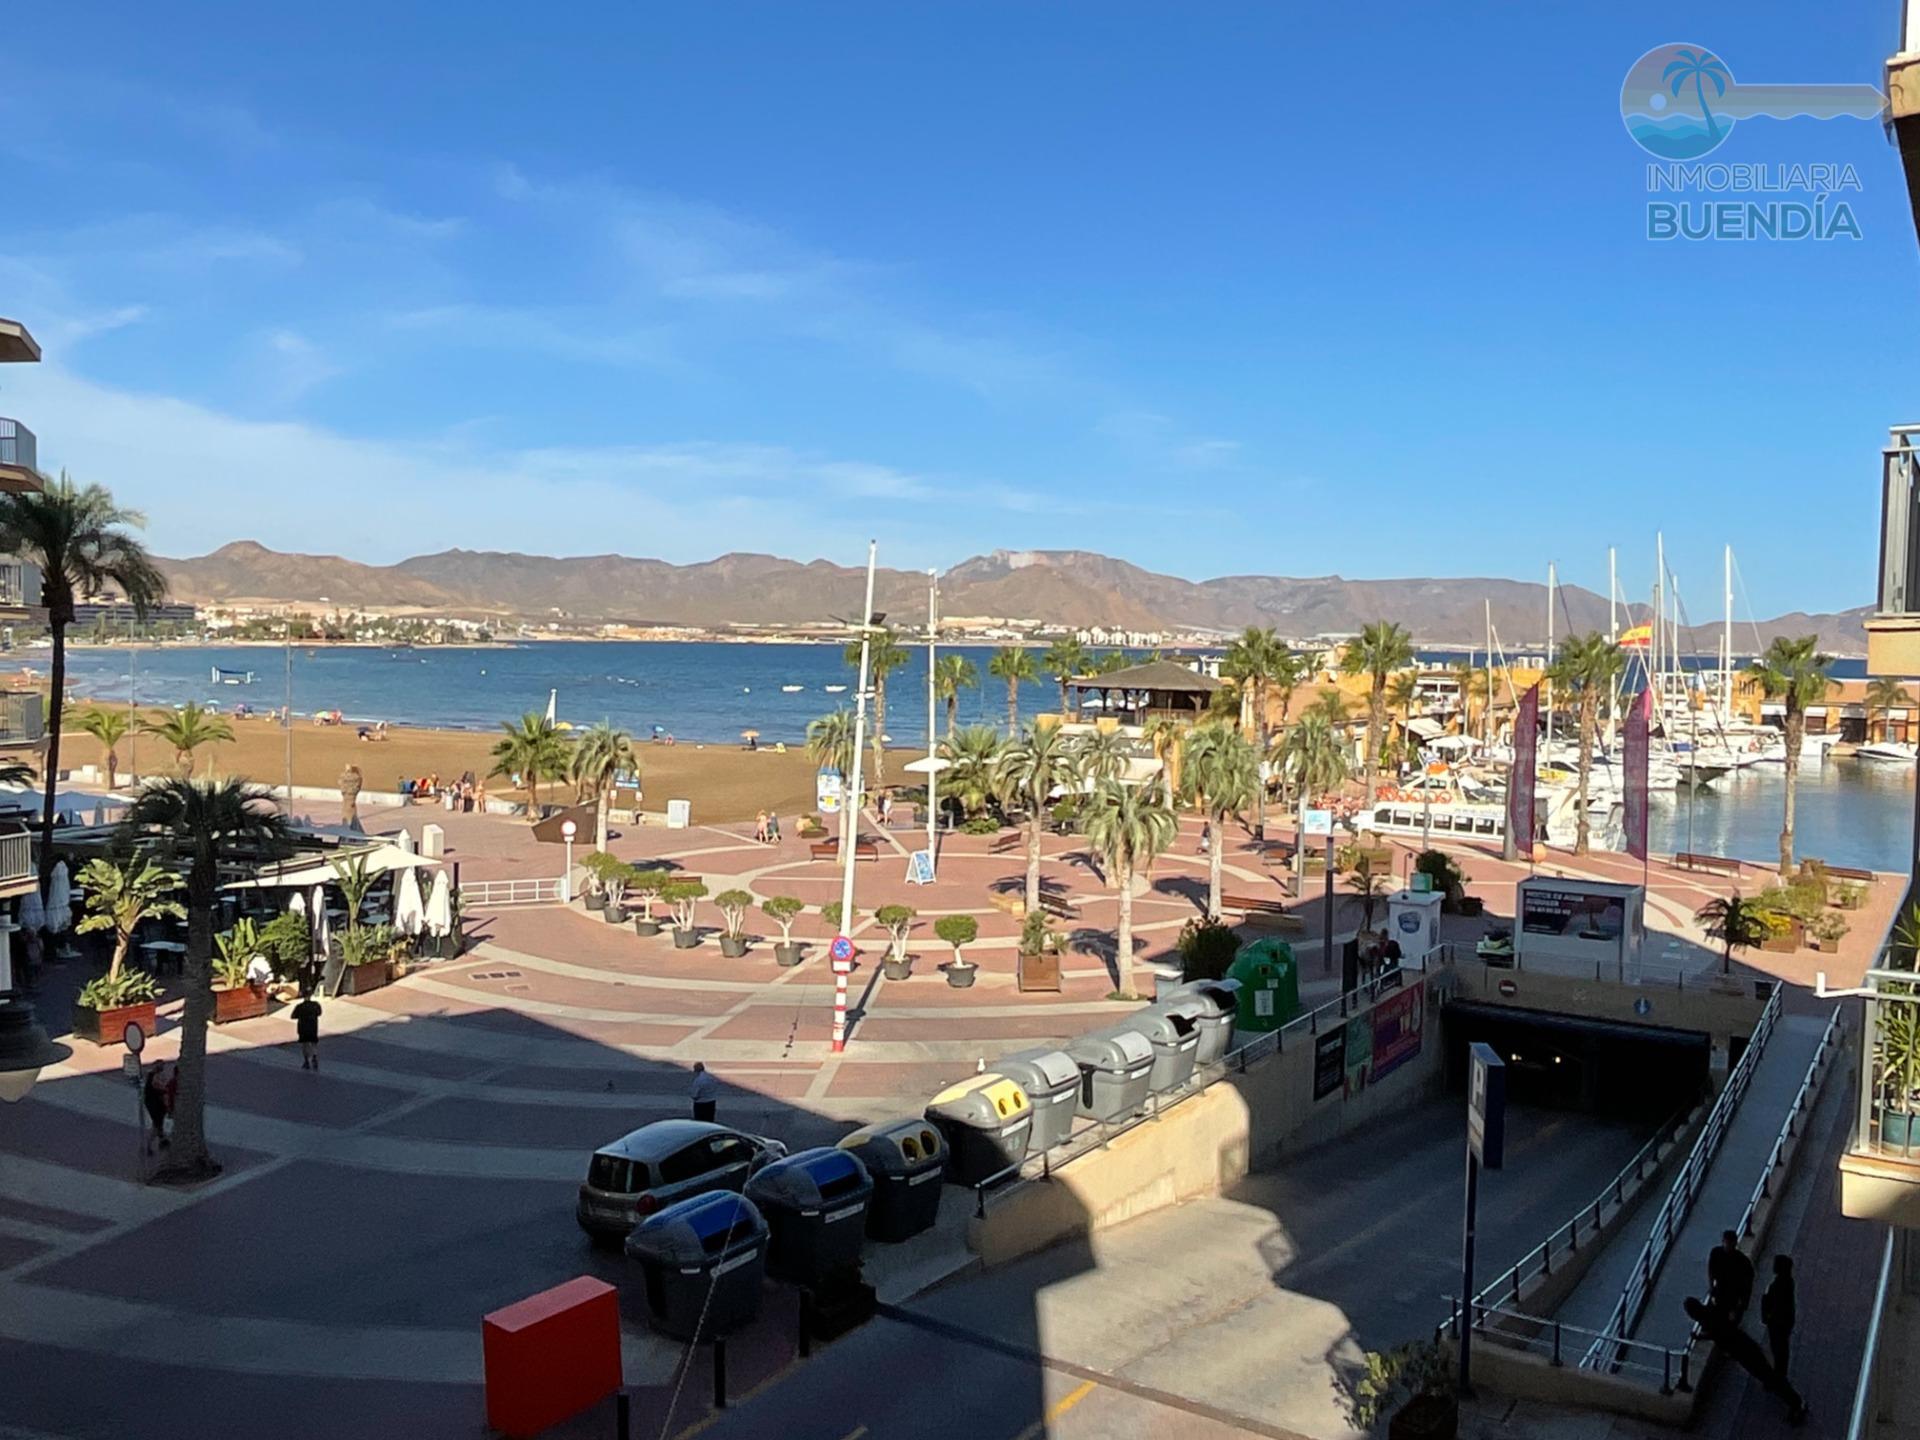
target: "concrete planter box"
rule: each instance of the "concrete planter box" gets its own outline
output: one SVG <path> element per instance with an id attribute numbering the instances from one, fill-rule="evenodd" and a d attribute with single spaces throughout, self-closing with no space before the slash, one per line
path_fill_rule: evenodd
<path id="1" fill-rule="evenodd" d="M 269 996 L 263 991 L 256 992 L 249 984 L 238 987 L 214 990 L 215 1009 L 213 1019 L 215 1025 L 267 1015 L 269 1008 Z"/>
<path id="2" fill-rule="evenodd" d="M 722 935 L 719 942 L 721 953 L 728 958 L 740 958 L 746 955 L 748 948 L 748 941 L 743 937 L 735 937 Z"/>
<path id="3" fill-rule="evenodd" d="M 351 996 L 366 994 L 390 984 L 393 978 L 391 962 L 382 961 L 347 967 L 343 970 L 338 993 Z"/>
<path id="4" fill-rule="evenodd" d="M 633 922 L 633 927 L 637 935 L 643 937 L 657 937 L 661 932 L 662 926 L 658 920 L 648 918 L 643 915 L 635 918 Z"/>
<path id="5" fill-rule="evenodd" d="M 777 943 L 773 946 L 776 963 L 783 968 L 792 968 L 800 964 L 804 954 L 804 947 L 798 943 Z"/>
<path id="6" fill-rule="evenodd" d="M 673 931 L 673 944 L 676 949 L 690 949 L 698 947 L 701 942 L 700 930 L 693 928 L 682 929 L 676 927 Z"/>
<path id="7" fill-rule="evenodd" d="M 157 1029 L 157 1001 L 149 1001 L 97 1010 L 75 1004 L 72 1011 L 72 1030 L 74 1034 L 102 1047 L 122 1045 L 125 1026 L 129 1023 L 137 1023 L 147 1037 L 155 1036 Z"/>
<path id="8" fill-rule="evenodd" d="M 911 978 L 912 970 L 912 959 L 896 960 L 890 956 L 882 961 L 883 974 L 888 980 L 903 981 Z"/>
<path id="9" fill-rule="evenodd" d="M 970 988 L 975 982 L 978 967 L 970 962 L 950 962 L 944 969 L 948 985 L 952 988 Z"/>

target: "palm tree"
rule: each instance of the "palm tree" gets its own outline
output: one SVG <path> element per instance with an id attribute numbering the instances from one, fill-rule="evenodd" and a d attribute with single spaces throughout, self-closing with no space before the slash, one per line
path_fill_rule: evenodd
<path id="1" fill-rule="evenodd" d="M 93 707 L 79 713 L 75 718 L 76 728 L 97 740 L 103 749 L 103 761 L 106 772 L 106 789 L 116 789 L 118 761 L 117 747 L 135 728 L 134 716 L 130 710 L 125 711 Z"/>
<path id="2" fill-rule="evenodd" d="M 1020 684 L 1024 681 L 1037 679 L 1039 672 L 1033 654 L 1024 647 L 1008 646 L 998 650 L 988 665 L 988 673 L 1006 681 L 1008 696 L 1008 735 L 1010 739 L 1018 733 L 1018 700 Z"/>
<path id="3" fill-rule="evenodd" d="M 1393 622 L 1377 621 L 1365 625 L 1357 639 L 1348 642 L 1342 654 L 1341 669 L 1348 675 L 1370 677 L 1365 755 L 1369 797 L 1376 777 L 1383 726 L 1385 692 L 1389 674 L 1413 663 L 1416 658 L 1409 632 Z"/>
<path id="4" fill-rule="evenodd" d="M 1183 739 L 1192 728 L 1189 724 L 1166 713 L 1158 713 L 1149 717 L 1143 727 L 1143 738 L 1151 746 L 1154 757 L 1160 763 L 1163 794 L 1168 805 L 1172 806 L 1175 802 L 1179 750 Z"/>
<path id="5" fill-rule="evenodd" d="M 186 995 L 178 1063 L 179 1086 L 176 1101 L 173 1143 L 166 1170 L 189 1179 L 205 1177 L 219 1171 L 207 1148 L 205 1133 L 205 1068 L 207 1029 L 214 1007 L 211 985 L 212 932 L 220 863 L 242 852 L 274 852 L 284 845 L 287 829 L 269 789 L 233 780 L 166 778 L 147 785 L 129 807 L 123 825 L 133 836 L 157 833 L 167 854 L 186 865 L 188 939 L 185 966 Z"/>
<path id="6" fill-rule="evenodd" d="M 1077 737 L 1075 743 L 1078 765 L 1084 779 L 1095 784 L 1106 781 L 1118 781 L 1125 777 L 1134 757 L 1131 742 L 1116 729 L 1096 730 Z"/>
<path id="7" fill-rule="evenodd" d="M 1303 720 L 1307 716 L 1316 716 L 1329 730 L 1343 732 L 1351 724 L 1352 716 L 1351 707 L 1345 696 L 1337 689 L 1329 688 L 1319 692 L 1314 702 L 1303 715 Z"/>
<path id="8" fill-rule="evenodd" d="M 1208 916 L 1217 918 L 1221 912 L 1221 883 L 1226 821 L 1253 801 L 1260 788 L 1257 756 L 1253 747 L 1237 729 L 1213 724 L 1196 727 L 1185 739 L 1181 769 L 1183 793 L 1203 812 L 1213 829 L 1213 839 L 1209 849 Z"/>
<path id="9" fill-rule="evenodd" d="M 590 790 L 596 801 L 596 850 L 603 852 L 607 850 L 610 799 L 618 775 L 638 771 L 638 762 L 631 735 L 603 720 L 581 732 L 574 745 L 571 759 L 573 780 Z"/>
<path id="10" fill-rule="evenodd" d="M 141 513 L 117 506 L 108 490 L 94 484 L 77 489 L 64 474 L 45 490 L 0 494 L 0 553 L 14 555 L 38 568 L 51 641 L 44 794 L 39 851 L 39 885 L 44 894 L 56 859 L 53 836 L 66 682 L 66 634 L 74 619 L 76 597 L 118 588 L 143 622 L 149 608 L 166 593 L 165 581 L 142 545 L 127 530 L 145 525 Z"/>
<path id="11" fill-rule="evenodd" d="M 169 713 L 160 722 L 142 721 L 141 730 L 162 740 L 174 750 L 182 777 L 190 777 L 194 767 L 194 752 L 203 745 L 232 742 L 236 736 L 229 721 L 195 702 L 189 700 L 179 710 Z"/>
<path id="12" fill-rule="evenodd" d="M 1135 661 L 1123 650 L 1111 650 L 1101 653 L 1094 665 L 1094 674 L 1109 674 L 1131 667 Z"/>
<path id="13" fill-rule="evenodd" d="M 942 792 L 959 803 L 963 813 L 969 817 L 980 813 L 995 795 L 995 775 L 1002 742 L 996 728 L 989 725 L 965 726 L 940 747 L 941 756 L 951 763 L 942 773 Z"/>
<path id="14" fill-rule="evenodd" d="M 1723 942 L 1723 975 L 1730 974 L 1732 953 L 1737 949 L 1748 949 L 1763 943 L 1772 935 L 1772 922 L 1757 900 L 1747 902 L 1736 892 L 1733 896 L 1711 900 L 1695 912 L 1695 919 L 1704 926 L 1707 934 Z"/>
<path id="15" fill-rule="evenodd" d="M 1298 810 L 1304 812 L 1315 794 L 1329 794 L 1345 781 L 1348 775 L 1350 747 L 1337 733 L 1325 707 L 1317 706 L 1310 708 L 1282 737 L 1277 757 L 1283 778 L 1292 786 Z M 1303 813 L 1296 836 L 1296 872 L 1304 874 L 1305 838 Z"/>
<path id="16" fill-rule="evenodd" d="M 1270 687 L 1283 684 L 1289 707 L 1292 691 L 1298 681 L 1300 661 L 1276 636 L 1272 629 L 1249 626 L 1228 648 L 1221 665 L 1221 675 L 1238 683 L 1250 695 L 1252 723 L 1247 735 L 1255 744 L 1257 770 L 1258 758 L 1265 755 L 1271 744 L 1272 731 L 1268 721 L 1268 699 Z M 1264 784 L 1256 782 L 1254 834 L 1264 838 Z"/>
<path id="17" fill-rule="evenodd" d="M 1058 724 L 1032 725 L 999 755 L 994 770 L 994 788 L 1003 806 L 1025 812 L 1027 829 L 1025 900 L 1027 914 L 1039 912 L 1041 840 L 1054 790 L 1072 787 L 1080 777 L 1077 752 Z"/>
<path id="18" fill-rule="evenodd" d="M 884 752 L 887 705 L 887 679 L 890 673 L 909 663 L 910 653 L 899 643 L 897 632 L 890 627 L 880 627 L 871 634 L 868 661 L 869 676 L 873 687 L 874 721 L 871 740 L 874 756 L 874 787 L 884 785 Z M 845 647 L 844 658 L 857 672 L 861 657 L 861 640 L 854 640 Z"/>
<path id="19" fill-rule="evenodd" d="M 1484 701 L 1489 693 L 1488 683 L 1490 672 L 1474 666 L 1470 659 L 1457 662 L 1453 668 L 1453 676 L 1459 693 L 1462 714 L 1461 733 L 1471 733 L 1475 717 L 1474 706 L 1476 701 Z"/>
<path id="20" fill-rule="evenodd" d="M 949 651 L 936 659 L 934 674 L 936 696 L 946 705 L 947 733 L 950 738 L 956 730 L 960 690 L 977 688 L 979 681 L 978 672 L 973 662 L 965 656 Z"/>
<path id="21" fill-rule="evenodd" d="M 530 822 L 538 823 L 540 817 L 539 785 L 542 778 L 556 779 L 566 775 L 570 767 L 570 747 L 564 733 L 540 711 L 528 711 L 517 721 L 502 722 L 503 737 L 492 748 L 494 763 L 489 776 L 519 776 L 526 789 Z"/>
<path id="22" fill-rule="evenodd" d="M 1612 695 L 1626 664 L 1624 653 L 1602 633 L 1570 636 L 1552 668 L 1552 678 L 1560 693 L 1576 700 L 1578 732 L 1578 811 L 1574 854 L 1585 854 L 1589 848 L 1590 826 L 1587 806 L 1594 740 L 1602 703 Z"/>
<path id="23" fill-rule="evenodd" d="M 1279 696 L 1281 704 L 1279 728 L 1283 729 L 1290 723 L 1292 699 L 1295 691 L 1308 677 L 1311 671 L 1311 662 L 1308 656 L 1281 646 L 1276 654 L 1268 684 Z"/>
<path id="24" fill-rule="evenodd" d="M 1064 721 L 1069 712 L 1069 680 L 1084 673 L 1088 662 L 1088 653 L 1077 637 L 1067 636 L 1053 643 L 1041 658 L 1041 666 L 1056 679 L 1059 689 L 1061 715 Z"/>
<path id="25" fill-rule="evenodd" d="M 841 839 L 843 847 L 850 844 L 856 832 L 852 810 L 851 779 L 856 746 L 855 715 L 848 709 L 843 707 L 809 722 L 806 730 L 808 754 L 819 768 L 837 772 L 845 783 L 841 808 Z"/>
<path id="26" fill-rule="evenodd" d="M 1881 740 L 1891 739 L 1891 710 L 1897 708 L 1906 709 L 1912 707 L 1913 701 L 1899 680 L 1882 676 L 1869 681 L 1865 697 L 1869 736 L 1871 739 L 1872 717 L 1878 712 L 1882 717 Z"/>
<path id="27" fill-rule="evenodd" d="M 77 877 L 85 889 L 88 915 L 74 927 L 82 933 L 111 929 L 115 938 L 108 971 L 109 980 L 119 978 L 135 933 L 143 919 L 151 917 L 187 918 L 185 909 L 170 895 L 182 885 L 177 875 L 144 857 L 130 857 L 119 863 L 105 858 L 95 858 L 82 867 Z"/>
<path id="28" fill-rule="evenodd" d="M 1783 701 L 1785 717 L 1785 782 L 1783 827 L 1780 833 L 1780 875 L 1791 876 L 1794 863 L 1794 831 L 1799 760 L 1804 736 L 1804 712 L 1807 706 L 1824 701 L 1830 685 L 1827 669 L 1832 658 L 1818 652 L 1814 635 L 1796 638 L 1775 637 L 1764 654 L 1745 670 L 1744 678 L 1758 686 L 1765 698 Z"/>
<path id="29" fill-rule="evenodd" d="M 1109 882 L 1117 889 L 1119 910 L 1116 943 L 1117 994 L 1132 999 L 1132 880 L 1137 870 L 1150 869 L 1154 859 L 1170 847 L 1178 830 L 1174 813 L 1152 790 L 1115 781 L 1104 781 L 1096 787 L 1084 817 L 1083 830 L 1091 848 L 1103 859 Z"/>
<path id="30" fill-rule="evenodd" d="M 1703 79 L 1711 80 L 1716 90 L 1716 97 L 1724 96 L 1730 73 L 1722 63 L 1709 52 L 1682 48 L 1675 51 L 1678 58 L 1668 64 L 1663 71 L 1663 80 L 1668 83 L 1671 93 L 1677 98 L 1682 87 L 1689 78 L 1693 81 L 1697 100 L 1710 138 L 1718 143 L 1720 132 L 1704 92 Z"/>

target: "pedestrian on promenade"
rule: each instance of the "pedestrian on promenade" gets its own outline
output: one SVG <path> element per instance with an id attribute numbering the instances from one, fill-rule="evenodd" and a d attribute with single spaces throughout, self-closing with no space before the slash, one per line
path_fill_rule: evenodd
<path id="1" fill-rule="evenodd" d="M 1210 821 L 1203 821 L 1203 826 L 1199 840 L 1199 852 L 1203 857 L 1210 854 L 1212 843 L 1212 837 Z"/>
<path id="2" fill-rule="evenodd" d="M 315 1071 L 319 1069 L 317 1049 L 319 1037 L 319 1023 L 323 1008 L 314 997 L 313 991 L 310 987 L 303 990 L 301 1000 L 292 1013 L 302 1054 L 302 1069 Z"/>
<path id="3" fill-rule="evenodd" d="M 1753 1263 L 1740 1251 L 1738 1234 L 1731 1230 L 1725 1230 L 1720 1244 L 1710 1254 L 1708 1264 L 1709 1304 L 1719 1310 L 1733 1326 L 1739 1327 L 1751 1301 L 1755 1275 Z"/>
<path id="4" fill-rule="evenodd" d="M 780 828 L 777 813 L 769 810 L 766 817 L 766 830 L 768 842 L 776 844 L 780 842 L 781 838 Z"/>
<path id="5" fill-rule="evenodd" d="M 1791 1337 L 1796 1318 L 1796 1298 L 1792 1259 L 1785 1255 L 1775 1255 L 1773 1262 L 1773 1279 L 1761 1298 L 1760 1318 L 1767 1334 L 1773 1367 L 1783 1381 L 1788 1377 Z"/>
<path id="6" fill-rule="evenodd" d="M 1734 1362 L 1747 1371 L 1787 1407 L 1789 1418 L 1796 1425 L 1807 1419 L 1808 1409 L 1804 1400 L 1789 1382 L 1784 1372 L 1772 1366 L 1758 1343 L 1736 1324 L 1730 1321 L 1717 1306 L 1688 1296 L 1682 1304 L 1685 1312 L 1711 1342 Z"/>
<path id="7" fill-rule="evenodd" d="M 156 1062 L 146 1075 L 142 1088 L 142 1102 L 151 1126 L 151 1133 L 146 1141 L 145 1152 L 151 1155 L 157 1146 L 163 1150 L 171 1145 L 166 1133 L 167 1117 L 171 1108 L 165 1074 L 165 1062 Z"/>
<path id="8" fill-rule="evenodd" d="M 696 1121 L 715 1122 L 720 1088 L 719 1082 L 707 1071 L 703 1062 L 695 1062 L 692 1072 L 691 1096 L 693 1117 Z"/>
<path id="9" fill-rule="evenodd" d="M 758 843 L 766 843 L 768 839 L 767 813 L 762 809 L 756 812 L 756 827 L 754 833 L 754 840 Z"/>

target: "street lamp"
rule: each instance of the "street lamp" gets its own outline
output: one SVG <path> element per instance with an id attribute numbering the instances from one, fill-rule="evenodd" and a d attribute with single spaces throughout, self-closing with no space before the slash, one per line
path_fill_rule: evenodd
<path id="1" fill-rule="evenodd" d="M 65 1059 L 72 1053 L 68 1047 L 51 1041 L 39 1023 L 31 1005 L 19 993 L 9 990 L 0 994 L 0 1102 L 13 1103 L 23 1099 L 34 1085 L 43 1067 Z"/>
<path id="2" fill-rule="evenodd" d="M 560 887 L 562 903 L 571 903 L 571 874 L 573 866 L 573 845 L 577 830 L 576 821 L 567 818 L 561 826 L 561 833 L 565 847 L 565 866 Z"/>

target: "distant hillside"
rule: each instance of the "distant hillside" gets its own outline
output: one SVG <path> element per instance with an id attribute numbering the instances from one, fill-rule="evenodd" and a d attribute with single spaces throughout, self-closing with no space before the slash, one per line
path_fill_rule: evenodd
<path id="1" fill-rule="evenodd" d="M 340 557 L 286 554 L 238 541 L 199 558 L 160 561 L 178 598 L 199 603 L 291 602 L 432 610 L 540 621 L 560 613 L 579 620 L 702 626 L 817 622 L 857 611 L 864 577 L 856 568 L 753 554 L 730 554 L 689 566 L 612 554 L 563 558 L 457 549 L 374 567 Z M 1196 582 L 1148 571 L 1113 557 L 1078 551 L 1000 551 L 958 563 L 940 579 L 942 614 L 1136 630 L 1235 630 L 1254 623 L 1294 636 L 1346 633 L 1380 617 L 1404 623 L 1423 644 L 1480 644 L 1488 606 L 1506 645 L 1537 645 L 1545 633 L 1546 595 L 1543 584 L 1495 578 L 1364 580 L 1324 577 L 1231 576 Z M 1818 634 L 1824 647 L 1843 654 L 1864 651 L 1863 608 L 1825 615 L 1795 613 L 1759 623 L 1761 642 L 1777 634 Z M 925 612 L 926 578 L 915 572 L 880 571 L 875 604 L 910 625 Z M 1560 634 L 1606 627 L 1606 598 L 1577 587 L 1561 587 L 1555 619 Z M 1709 651 L 1717 645 L 1717 627 L 1689 631 L 1689 643 Z M 1755 626 L 1736 625 L 1735 648 L 1752 648 Z M 1633 618 L 1645 618 L 1645 608 L 1622 607 Z"/>

